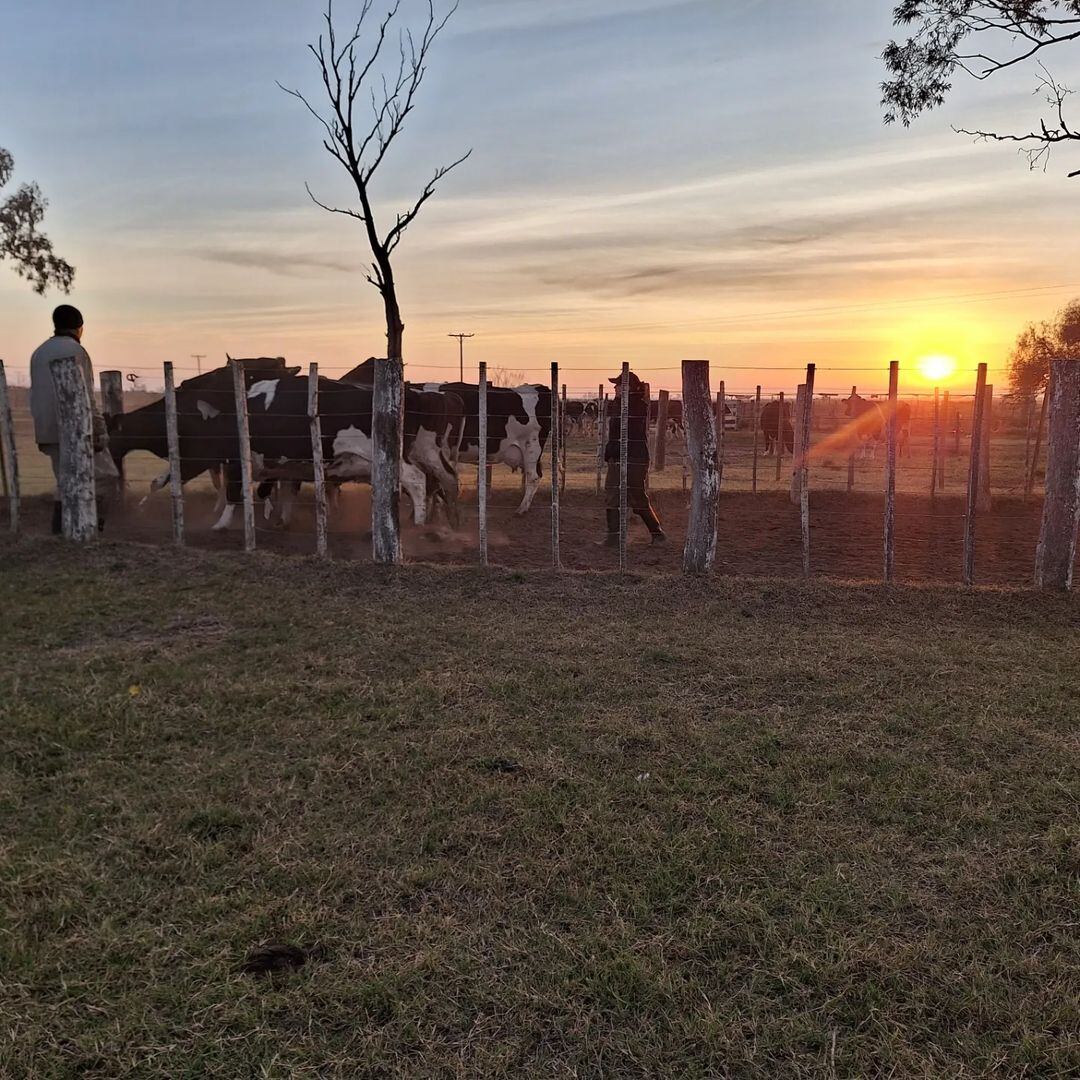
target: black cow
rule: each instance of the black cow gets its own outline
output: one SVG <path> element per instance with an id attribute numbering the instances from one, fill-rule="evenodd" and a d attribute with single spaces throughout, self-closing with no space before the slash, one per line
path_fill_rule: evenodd
<path id="1" fill-rule="evenodd" d="M 780 406 L 779 401 L 770 401 L 762 407 L 760 415 L 760 426 L 765 438 L 765 445 L 764 452 L 768 454 L 772 453 L 777 444 L 780 425 Z M 794 431 L 791 419 L 792 414 L 790 403 L 785 400 L 783 415 L 783 446 L 791 454 L 794 450 Z"/>
<path id="2" fill-rule="evenodd" d="M 542 473 L 542 456 L 551 427 L 552 405 L 550 388 L 542 385 L 526 385 L 513 389 L 489 386 L 487 393 L 488 421 L 488 464 L 506 464 L 514 471 L 522 470 L 525 483 L 524 494 L 516 512 L 520 515 L 527 512 L 536 493 Z M 455 394 L 462 399 L 465 411 L 464 431 L 461 446 L 461 460 L 473 463 L 479 460 L 479 388 L 476 384 L 457 383 L 424 383 L 424 390 Z"/>
<path id="3" fill-rule="evenodd" d="M 308 481 L 312 479 L 310 424 L 307 415 L 308 378 L 286 376 L 277 379 L 247 379 L 250 449 L 261 458 L 260 475 L 266 479 Z M 319 409 L 328 481 L 369 481 L 372 473 L 372 388 L 319 378 Z M 452 523 L 457 524 L 458 481 L 436 430 L 424 410 L 423 396 L 407 388 L 404 393 L 405 450 L 401 464 L 401 484 L 413 503 L 414 521 L 423 525 L 426 515 L 428 477 L 442 493 Z M 212 441 L 224 438 L 232 442 L 227 460 L 228 489 L 226 509 L 214 529 L 227 528 L 241 496 L 239 466 L 234 409 L 211 414 L 204 396 L 207 389 L 185 385 L 178 392 L 178 403 L 207 415 L 205 436 Z"/>

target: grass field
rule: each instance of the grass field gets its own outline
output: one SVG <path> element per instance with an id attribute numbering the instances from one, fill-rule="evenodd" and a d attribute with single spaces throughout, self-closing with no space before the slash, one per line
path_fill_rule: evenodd
<path id="1" fill-rule="evenodd" d="M 1077 602 L 1027 593 L 599 575 L 562 575 L 412 566 L 399 571 L 299 559 L 31 540 L 0 544 L 1 740 L 0 1076 L 9 1077 L 1074 1077 L 1080 1070 Z M 242 970 L 253 949 L 291 943 L 309 954 L 300 969 L 262 977 Z"/>

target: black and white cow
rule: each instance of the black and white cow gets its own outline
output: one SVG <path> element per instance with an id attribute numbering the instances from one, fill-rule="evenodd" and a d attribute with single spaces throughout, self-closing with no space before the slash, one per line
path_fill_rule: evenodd
<path id="1" fill-rule="evenodd" d="M 525 489 L 516 513 L 520 516 L 528 511 L 538 489 L 542 471 L 542 456 L 551 427 L 552 405 L 550 387 L 530 384 L 511 389 L 489 386 L 487 393 L 488 421 L 487 461 L 491 464 L 505 464 L 515 471 L 523 471 Z M 424 384 L 424 390 L 457 395 L 464 404 L 465 418 L 460 460 L 475 464 L 479 459 L 479 385 L 456 382 Z"/>

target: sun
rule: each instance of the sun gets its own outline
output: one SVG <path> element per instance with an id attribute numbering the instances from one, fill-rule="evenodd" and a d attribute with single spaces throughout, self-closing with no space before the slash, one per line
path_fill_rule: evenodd
<path id="1" fill-rule="evenodd" d="M 918 360 L 918 367 L 921 374 L 927 381 L 932 383 L 947 380 L 956 372 L 957 362 L 953 357 L 941 354 L 926 355 Z"/>

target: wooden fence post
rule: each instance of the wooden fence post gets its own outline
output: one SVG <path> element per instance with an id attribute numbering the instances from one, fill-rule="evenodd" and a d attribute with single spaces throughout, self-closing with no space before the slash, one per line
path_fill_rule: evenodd
<path id="1" fill-rule="evenodd" d="M 123 376 L 121 371 L 115 370 L 107 370 L 100 373 L 99 378 L 102 413 L 106 418 L 123 415 L 124 411 L 123 384 Z M 118 475 L 117 486 L 117 495 L 122 501 L 125 491 L 124 463 L 122 458 L 117 464 Z"/>
<path id="2" fill-rule="evenodd" d="M 812 440 L 813 403 L 816 365 L 812 363 L 807 365 L 803 410 L 799 417 L 801 421 L 799 469 L 799 495 L 800 519 L 804 577 L 810 577 L 810 530 L 809 507 L 809 468 Z"/>
<path id="3" fill-rule="evenodd" d="M 858 439 L 852 434 L 849 444 L 849 450 L 847 474 L 847 491 L 849 494 L 854 490 L 856 475 L 856 450 L 858 443 Z M 851 391 L 851 397 L 854 398 L 857 393 L 857 386 L 853 385 Z"/>
<path id="4" fill-rule="evenodd" d="M 718 486 L 722 487 L 722 483 L 725 460 L 725 436 L 726 404 L 726 391 L 725 380 L 720 380 L 716 403 L 718 456 Z"/>
<path id="5" fill-rule="evenodd" d="M 945 489 L 945 463 L 946 451 L 944 443 L 947 428 L 942 427 L 941 434 L 941 444 L 938 463 L 938 488 L 942 493 Z M 950 392 L 946 390 L 942 394 L 941 411 L 941 423 L 946 426 L 949 413 Z"/>
<path id="6" fill-rule="evenodd" d="M 932 461 L 930 493 L 932 499 L 936 496 L 938 485 L 940 462 L 940 393 L 939 388 L 935 386 L 934 390 L 932 428 Z"/>
<path id="7" fill-rule="evenodd" d="M 62 532 L 66 538 L 80 542 L 89 542 L 97 536 L 98 527 L 92 443 L 93 439 L 90 400 L 92 388 L 87 386 L 81 368 L 73 356 L 50 361 L 50 369 L 54 384 L 60 434 L 59 495 L 62 506 Z"/>
<path id="8" fill-rule="evenodd" d="M 755 401 L 753 417 L 752 471 L 752 493 L 756 494 L 758 487 L 758 464 L 759 434 L 761 411 L 761 386 L 757 384 L 755 394 Z"/>
<path id="9" fill-rule="evenodd" d="M 990 454 L 993 396 L 993 386 L 987 383 L 983 393 L 982 423 L 979 450 L 980 471 L 979 475 L 978 508 L 980 512 L 989 511 L 992 507 L 992 499 L 990 483 Z"/>
<path id="10" fill-rule="evenodd" d="M 163 368 L 164 376 L 164 397 L 166 424 L 166 432 L 170 480 L 170 489 L 174 545 L 184 546 L 184 509 L 180 449 L 179 444 L 176 394 L 173 363 L 166 361 Z"/>
<path id="11" fill-rule="evenodd" d="M 237 423 L 238 451 L 240 463 L 243 504 L 243 516 L 245 551 L 250 552 L 255 549 L 256 543 L 254 501 L 252 487 L 252 468 L 250 438 L 246 385 L 242 364 L 230 359 L 229 364 L 232 369 L 232 377 Z"/>
<path id="12" fill-rule="evenodd" d="M 891 361 L 889 371 L 889 388 L 886 435 L 885 506 L 883 535 L 884 547 L 884 580 L 886 584 L 892 584 L 894 577 L 895 553 L 895 497 L 897 440 L 898 377 L 899 365 L 898 361 Z"/>
<path id="13" fill-rule="evenodd" d="M 566 483 L 566 465 L 567 453 L 566 449 L 567 431 L 567 385 L 562 383 L 561 400 L 561 408 L 559 425 L 560 435 L 560 492 L 565 491 Z"/>
<path id="14" fill-rule="evenodd" d="M 805 406 L 806 388 L 805 384 L 799 384 L 797 388 L 793 422 L 793 452 L 791 474 L 789 485 L 789 497 L 792 504 L 798 505 L 800 500 L 799 491 L 801 476 L 801 468 L 800 463 L 803 453 L 801 442 L 803 428 L 802 419 Z"/>
<path id="15" fill-rule="evenodd" d="M 785 420 L 784 415 L 785 395 L 781 390 L 778 397 L 777 434 L 775 444 L 776 458 L 775 481 L 780 482 L 782 475 L 782 463 L 784 447 Z"/>
<path id="16" fill-rule="evenodd" d="M 551 362 L 552 431 L 550 435 L 551 445 L 551 545 L 552 568 L 556 571 L 560 569 L 560 552 L 559 535 L 560 529 L 559 514 L 560 510 L 559 495 L 560 444 L 562 435 L 562 427 L 558 391 L 558 362 Z"/>
<path id="17" fill-rule="evenodd" d="M 619 496 L 619 569 L 624 570 L 626 566 L 626 559 L 628 520 L 628 494 L 627 490 L 628 456 L 629 386 L 629 363 L 624 361 L 622 365 L 619 402 L 620 416 Z M 647 436 L 647 417 L 646 419 L 646 438 Z"/>
<path id="18" fill-rule="evenodd" d="M 8 500 L 9 522 L 10 533 L 17 534 L 20 527 L 20 482 L 12 412 L 4 363 L 0 359 L 0 459 L 2 459 L 4 488 Z"/>
<path id="19" fill-rule="evenodd" d="M 1050 382 L 1045 395 L 1050 398 L 1044 506 L 1036 559 L 1035 583 L 1043 589 L 1067 590 L 1071 587 L 1080 519 L 1080 365 L 1075 360 L 1051 360 Z"/>
<path id="20" fill-rule="evenodd" d="M 316 552 L 319 558 L 326 558 L 328 553 L 328 513 L 326 492 L 321 421 L 319 410 L 319 380 L 317 363 L 312 362 L 309 367 L 307 408 L 309 421 L 312 452 L 316 526 Z"/>
<path id="21" fill-rule="evenodd" d="M 1044 392 L 1034 441 L 1033 450 L 1025 487 L 1025 500 L 1029 498 L 1033 492 L 1038 463 L 1046 424 L 1049 401 L 1049 387 Z"/>
<path id="22" fill-rule="evenodd" d="M 607 394 L 602 384 L 598 387 L 597 412 L 597 442 L 596 465 L 596 494 L 600 494 L 602 490 L 602 477 L 604 462 L 604 453 L 606 442 L 607 412 Z"/>
<path id="23" fill-rule="evenodd" d="M 693 478 L 690 512 L 683 561 L 684 572 L 698 574 L 709 572 L 714 562 L 717 538 L 717 513 L 719 497 L 718 453 L 714 411 L 710 391 L 708 361 L 683 360 L 682 365 L 683 415 L 688 441 L 688 455 L 692 462 Z"/>
<path id="24" fill-rule="evenodd" d="M 654 441 L 653 462 L 653 469 L 658 472 L 664 471 L 666 463 L 666 440 L 669 406 L 669 390 L 661 389 L 658 393 L 657 416 L 657 423 Z"/>
<path id="25" fill-rule="evenodd" d="M 955 414 L 954 443 L 953 452 L 954 456 L 959 456 L 961 451 L 961 415 L 958 409 Z M 974 411 L 974 402 L 973 404 L 973 413 Z"/>
<path id="26" fill-rule="evenodd" d="M 374 562 L 384 564 L 399 564 L 402 560 L 400 535 L 399 508 L 403 438 L 403 363 L 399 357 L 376 360 L 372 402 L 373 461 L 372 466 L 372 533 Z"/>
<path id="27" fill-rule="evenodd" d="M 478 469 L 477 473 L 478 495 L 479 564 L 485 568 L 488 564 L 487 479 L 486 475 L 487 465 L 488 416 L 487 393 L 488 386 L 486 362 L 480 360 L 478 382 Z"/>
<path id="28" fill-rule="evenodd" d="M 974 583 L 975 549 L 975 531 L 979 486 L 981 448 L 982 414 L 984 396 L 983 392 L 986 384 L 987 365 L 981 362 L 978 366 L 971 438 L 971 451 L 969 460 L 967 502 L 964 533 L 963 562 L 963 584 L 970 585 Z M 957 414 L 958 423 L 957 429 L 959 432 L 959 414 Z"/>

